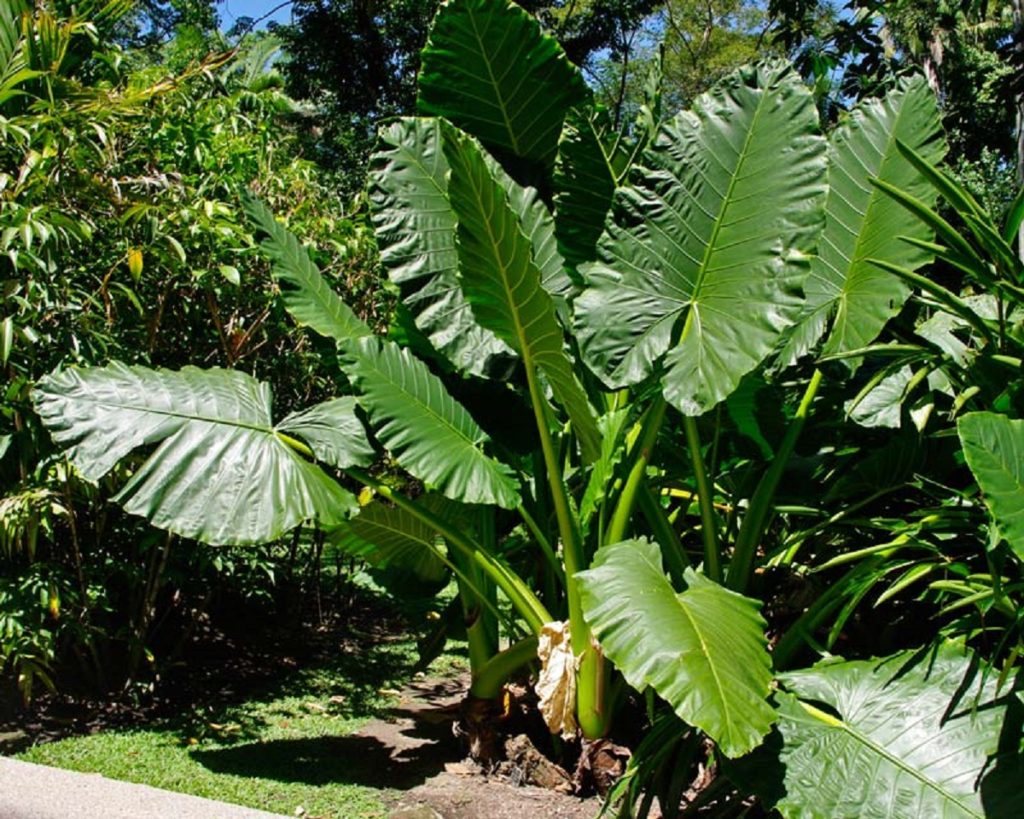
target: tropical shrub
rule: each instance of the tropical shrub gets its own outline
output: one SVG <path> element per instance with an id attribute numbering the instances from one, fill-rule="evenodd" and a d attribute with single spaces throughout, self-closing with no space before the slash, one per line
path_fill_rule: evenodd
<path id="1" fill-rule="evenodd" d="M 0 64 L 6 85 L 0 100 L 0 185 L 0 273 L 5 298 L 0 313 L 0 360 L 6 375 L 0 401 L 0 573 L 4 574 L 8 637 L 0 648 L 0 665 L 26 696 L 58 678 L 59 666 L 103 689 L 152 672 L 142 660 L 152 648 L 155 624 L 164 622 L 163 645 L 175 646 L 169 607 L 186 621 L 215 603 L 207 587 L 230 586 L 229 577 L 267 575 L 227 570 L 239 554 L 217 558 L 182 545 L 167 553 L 167 535 L 113 513 L 107 503 L 114 482 L 90 486 L 55 451 L 31 410 L 28 391 L 34 380 L 62 363 L 101 363 L 115 359 L 174 366 L 196 359 L 258 369 L 281 386 L 280 397 L 297 404 L 325 391 L 327 383 L 319 354 L 272 306 L 273 284 L 245 223 L 238 219 L 238 192 L 251 184 L 326 247 L 319 255 L 332 279 L 351 289 L 372 321 L 386 310 L 386 298 L 371 294 L 373 241 L 360 216 L 347 218 L 313 165 L 297 157 L 296 136 L 303 112 L 281 92 L 282 80 L 273 67 L 279 45 L 271 38 L 251 38 L 236 52 L 189 52 L 176 42 L 165 49 L 184 66 L 178 72 L 102 40 L 128 4 L 80 5 L 66 15 L 48 4 L 0 3 Z M 279 579 L 292 564 L 288 545 L 274 549 Z M 47 595 L 16 591 L 38 583 L 46 576 Z M 51 612 L 50 599 L 62 601 L 56 616 Z"/>
<path id="2" fill-rule="evenodd" d="M 787 64 L 771 63 L 739 70 L 674 118 L 659 123 L 655 96 L 631 132 L 615 133 L 560 48 L 521 8 L 505 0 L 450 0 L 442 5 L 422 55 L 417 116 L 388 125 L 370 165 L 369 201 L 377 245 L 400 300 L 388 338 L 379 335 L 330 287 L 300 242 L 254 197 L 244 207 L 293 318 L 337 345 L 339 395 L 300 411 L 274 413 L 270 386 L 237 369 L 152 369 L 135 365 L 61 369 L 39 381 L 32 396 L 38 416 L 86 480 L 101 480 L 122 460 L 135 466 L 115 500 L 177 536 L 215 544 L 260 543 L 303 525 L 326 529 L 339 548 L 437 580 L 448 569 L 458 581 L 473 674 L 466 717 L 479 757 L 495 753 L 490 723 L 502 710 L 501 689 L 511 673 L 534 662 L 542 713 L 552 734 L 582 735 L 591 754 L 613 735 L 615 715 L 648 691 L 652 738 L 626 778 L 624 810 L 633 810 L 636 782 L 658 792 L 665 812 L 675 811 L 686 773 L 709 737 L 729 779 L 791 815 L 852 815 L 855 798 L 880 815 L 969 813 L 1020 800 L 1007 784 L 1021 757 L 1012 730 L 1016 702 L 1008 686 L 1017 655 L 996 675 L 961 639 L 879 659 L 842 661 L 830 651 L 865 594 L 854 581 L 814 596 L 795 622 L 773 616 L 770 652 L 765 615 L 779 600 L 772 569 L 819 567 L 849 551 L 831 526 L 869 503 L 847 486 L 796 509 L 776 502 L 784 478 L 844 463 L 832 452 L 801 458 L 798 448 L 814 412 L 851 371 L 873 390 L 885 380 L 858 361 L 907 300 L 918 268 L 947 252 L 892 192 L 932 205 L 930 166 L 944 154 L 935 102 L 922 79 L 905 80 L 887 98 L 865 102 L 826 141 L 811 93 Z M 784 395 L 776 439 L 769 440 L 756 408 L 758 391 Z M 844 377 L 836 380 L 801 360 L 821 347 Z M 854 798 L 840 781 L 860 774 L 868 785 Z M 800 519 L 831 504 L 839 507 L 807 529 Z M 806 669 L 793 667 L 816 648 L 827 659 Z M 374 465 L 383 452 L 404 475 Z M 817 636 L 834 617 L 827 647 Z"/>

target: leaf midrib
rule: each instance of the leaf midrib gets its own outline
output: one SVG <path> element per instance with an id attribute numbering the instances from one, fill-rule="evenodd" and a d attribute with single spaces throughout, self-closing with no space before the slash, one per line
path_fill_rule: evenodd
<path id="1" fill-rule="evenodd" d="M 798 699 L 800 705 L 808 715 L 831 728 L 844 732 L 854 740 L 884 759 L 919 782 L 960 807 L 967 814 L 978 819 L 984 819 L 984 815 L 978 813 L 972 808 L 964 803 L 955 795 L 943 790 L 941 786 L 875 742 L 868 736 L 857 730 L 843 719 L 837 719 L 810 704 Z"/>
<path id="2" fill-rule="evenodd" d="M 711 657 L 710 652 L 696 621 L 683 598 L 686 592 L 675 597 L 689 622 L 692 630 L 699 642 L 701 650 L 714 679 L 721 706 L 721 711 L 725 719 L 726 729 L 724 733 L 732 739 L 733 725 L 728 699 L 716 666 Z"/>
<path id="3" fill-rule="evenodd" d="M 500 88 L 492 70 L 491 63 L 480 33 L 477 28 L 476 21 L 472 8 L 467 8 L 467 15 L 475 38 L 477 42 L 479 52 L 483 58 L 483 62 L 486 67 L 487 73 L 495 93 L 510 142 L 513 151 L 516 155 L 520 155 L 520 147 L 507 112 L 506 102 L 502 96 Z"/>
<path id="4" fill-rule="evenodd" d="M 418 536 L 403 528 L 399 525 L 371 518 L 362 519 L 356 518 L 350 525 L 355 535 L 370 543 L 376 545 L 370 538 L 362 537 L 358 528 L 363 527 L 392 535 L 397 539 L 418 547 L 426 548 L 436 555 L 438 551 L 434 546 L 433 540 L 428 540 L 424 537 Z M 396 549 L 402 548 L 403 543 L 392 541 L 389 546 Z M 428 532 L 436 537 L 436 531 L 428 528 Z"/>
<path id="5" fill-rule="evenodd" d="M 330 336 L 338 341 L 369 334 L 369 330 L 326 282 L 312 261 L 294 236 L 274 220 L 273 224 L 274 234 L 270 232 L 268 224 L 263 226 L 273 241 L 262 242 L 261 246 L 274 262 L 271 269 L 271 276 L 277 281 L 283 280 L 294 287 L 298 284 L 296 291 L 286 291 L 282 293 L 286 303 L 297 295 L 300 299 L 303 293 L 307 294 L 312 303 L 313 311 L 327 317 L 334 331 Z M 276 254 L 272 245 L 275 241 L 281 250 Z M 311 321 L 306 321 L 307 326 L 320 322 L 315 318 Z"/>
<path id="6" fill-rule="evenodd" d="M 379 347 L 377 356 L 370 360 L 370 365 L 380 376 L 384 384 L 407 398 L 412 404 L 421 408 L 425 413 L 450 430 L 453 434 L 466 443 L 478 454 L 486 458 L 479 446 L 486 442 L 487 436 L 466 412 L 468 419 L 480 437 L 479 441 L 470 437 L 423 398 L 416 394 L 406 383 L 406 369 L 400 365 L 399 370 L 402 380 L 398 380 L 377 363 L 385 357 L 385 350 Z M 368 360 L 367 356 L 359 356 L 360 366 L 365 366 Z M 425 388 L 430 392 L 429 370 Z M 380 413 L 394 418 L 394 413 Z M 409 449 L 416 445 L 407 445 L 405 449 Z M 456 403 L 456 411 L 462 408 Z M 415 373 L 411 373 L 411 377 L 415 379 Z M 401 360 L 401 352 L 399 348 L 399 357 Z"/>
<path id="7" fill-rule="evenodd" d="M 524 366 L 532 372 L 536 365 L 535 356 L 525 332 L 525 328 L 520 319 L 520 307 L 510 287 L 509 266 L 505 263 L 500 250 L 501 245 L 492 229 L 492 219 L 475 219 L 483 226 L 494 254 L 497 269 L 509 314 L 513 323 L 514 331 L 519 343 L 519 353 L 523 359 Z M 477 203 L 478 214 L 487 212 L 484 192 L 485 186 L 491 181 L 488 177 L 478 185 L 478 174 L 470 172 L 470 177 L 473 181 L 473 190 Z M 514 249 L 515 235 L 516 231 L 525 239 L 523 232 L 518 224 L 513 224 L 509 235 Z M 504 191 L 498 190 L 499 204 L 504 204 L 507 212 L 511 212 L 511 208 Z M 526 269 L 533 263 L 531 259 L 522 264 Z M 538 269 L 536 279 L 540 282 L 540 273 Z M 498 189 L 497 185 L 491 182 L 492 187 Z M 532 298 L 532 293 L 527 299 Z"/>
<path id="8" fill-rule="evenodd" d="M 690 307 L 679 342 L 686 338 L 692 324 L 692 317 L 698 306 L 700 294 L 711 258 L 716 249 L 715 245 L 724 220 L 724 216 L 729 209 L 734 188 L 743 165 L 747 158 L 749 146 L 756 130 L 761 113 L 772 86 L 768 86 L 760 96 L 735 165 L 730 175 L 728 187 L 722 199 L 722 204 L 717 214 L 699 267 L 689 303 Z M 702 121 L 702 132 L 706 127 L 706 121 Z M 701 136 L 707 138 L 706 130 Z"/>
<path id="9" fill-rule="evenodd" d="M 843 274 L 843 285 L 833 301 L 838 305 L 837 311 L 842 312 L 847 303 L 853 280 L 852 273 L 860 265 L 864 263 L 866 257 L 862 253 L 861 248 L 866 239 L 865 228 L 874 207 L 886 198 L 884 193 L 876 187 L 872 187 L 863 213 L 858 212 L 860 223 L 854 242 L 852 251 L 849 257 L 832 241 L 833 246 L 846 262 L 846 268 Z M 883 168 L 894 157 L 898 130 L 907 110 L 908 93 L 904 92 L 891 129 L 887 129 L 887 138 L 877 166 L 877 176 L 881 177 Z M 844 322 L 835 346 L 842 348 L 841 342 L 845 343 L 848 323 Z M 851 154 L 864 166 L 863 160 L 852 149 L 847 147 Z M 832 215 L 826 202 L 826 216 L 844 224 Z M 865 132 L 866 113 L 862 118 L 861 133 Z M 834 187 L 829 179 L 829 198 L 833 195 Z M 843 172 L 849 179 L 854 178 L 843 166 Z M 872 142 L 865 135 L 865 141 L 874 149 Z M 884 108 L 886 103 L 880 103 Z"/>
<path id="10" fill-rule="evenodd" d="M 156 415 L 183 419 L 187 421 L 193 421 L 227 426 L 250 430 L 264 433 L 276 438 L 277 428 L 273 426 L 263 426 L 255 423 L 198 415 L 131 404 L 124 404 L 102 399 L 96 399 L 87 397 L 78 400 L 87 401 L 94 406 L 114 410 L 120 410 L 137 412 L 143 414 Z"/>

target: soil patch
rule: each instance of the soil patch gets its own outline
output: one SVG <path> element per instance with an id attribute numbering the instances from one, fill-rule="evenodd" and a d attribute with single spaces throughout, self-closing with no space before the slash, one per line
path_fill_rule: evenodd
<path id="1" fill-rule="evenodd" d="M 371 745 L 390 750 L 380 777 L 398 791 L 391 798 L 391 819 L 523 819 L 529 817 L 550 817 L 554 819 L 594 819 L 603 805 L 598 798 L 581 799 L 552 790 L 519 784 L 515 773 L 486 775 L 474 764 L 465 760 L 465 749 L 453 730 L 469 680 L 464 675 L 448 679 L 421 678 L 403 690 L 399 701 L 388 718 L 372 720 L 355 735 Z"/>

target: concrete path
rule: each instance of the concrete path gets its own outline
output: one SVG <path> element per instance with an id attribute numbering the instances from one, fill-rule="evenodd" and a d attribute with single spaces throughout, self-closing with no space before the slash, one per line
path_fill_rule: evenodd
<path id="1" fill-rule="evenodd" d="M 0 757 L 0 819 L 164 819 L 270 819 L 279 815 L 135 784 L 108 779 L 98 774 L 83 774 Z"/>

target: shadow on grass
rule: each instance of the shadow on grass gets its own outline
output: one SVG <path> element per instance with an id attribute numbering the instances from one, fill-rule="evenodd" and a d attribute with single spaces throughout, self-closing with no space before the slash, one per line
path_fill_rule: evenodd
<path id="1" fill-rule="evenodd" d="M 315 786 L 342 783 L 378 788 L 411 789 L 443 770 L 445 763 L 453 757 L 440 747 L 440 741 L 429 742 L 397 752 L 378 737 L 358 735 L 278 740 L 251 743 L 222 749 L 194 751 L 191 757 L 213 772 Z"/>
<path id="2" fill-rule="evenodd" d="M 461 759 L 465 752 L 451 729 L 464 681 L 456 679 L 438 680 L 418 680 L 407 687 L 401 703 L 386 709 L 386 719 L 372 720 L 357 734 L 296 737 L 260 740 L 250 736 L 239 743 L 218 748 L 195 749 L 190 754 L 192 759 L 214 773 L 316 786 L 342 784 L 408 790 L 441 772 L 447 763 Z"/>
<path id="3" fill-rule="evenodd" d="M 410 633 L 402 622 L 377 622 L 372 630 L 340 629 L 341 633 L 325 635 L 316 645 L 295 645 L 297 657 L 290 666 L 281 666 L 260 684 L 243 688 L 233 695 L 213 697 L 187 714 L 168 719 L 162 727 L 177 734 L 184 744 L 191 738 L 209 735 L 210 724 L 231 724 L 231 735 L 214 735 L 220 744 L 256 743 L 261 739 L 269 722 L 277 722 L 307 715 L 313 710 L 336 719 L 358 719 L 387 716 L 394 706 L 393 690 L 404 686 L 412 678 L 418 659 L 415 644 L 416 632 Z M 464 656 L 464 649 L 452 647 L 447 656 L 457 658 Z"/>

